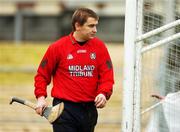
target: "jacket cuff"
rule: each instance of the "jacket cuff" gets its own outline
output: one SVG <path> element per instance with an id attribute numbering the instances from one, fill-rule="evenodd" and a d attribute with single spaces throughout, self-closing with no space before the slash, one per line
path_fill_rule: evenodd
<path id="1" fill-rule="evenodd" d="M 103 92 L 101 92 L 97 94 L 99 94 L 101 93 L 102 94 L 106 97 L 106 100 L 109 100 L 111 96 L 111 93 Z"/>

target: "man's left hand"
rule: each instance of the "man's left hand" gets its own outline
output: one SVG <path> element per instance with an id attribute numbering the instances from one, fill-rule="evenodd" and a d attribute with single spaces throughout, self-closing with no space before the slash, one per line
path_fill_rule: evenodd
<path id="1" fill-rule="evenodd" d="M 107 101 L 105 95 L 103 94 L 98 94 L 96 97 L 94 103 L 95 101 L 95 105 L 97 108 L 101 108 L 105 107 Z"/>

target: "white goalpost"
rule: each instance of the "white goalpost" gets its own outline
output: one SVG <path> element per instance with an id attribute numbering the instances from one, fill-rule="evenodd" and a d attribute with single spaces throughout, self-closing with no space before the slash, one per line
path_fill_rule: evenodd
<path id="1" fill-rule="evenodd" d="M 180 126 L 177 124 L 180 119 L 180 116 L 178 119 L 178 111 L 180 112 L 180 108 L 178 109 L 177 108 L 180 104 L 178 100 L 180 97 L 179 90 L 180 92 L 180 0 L 126 0 L 125 29 L 124 47 L 125 51 L 124 56 L 124 69 L 123 92 L 123 111 L 122 132 L 180 132 Z M 166 98 L 163 100 L 159 100 L 151 97 L 152 94 L 158 94 Z"/>

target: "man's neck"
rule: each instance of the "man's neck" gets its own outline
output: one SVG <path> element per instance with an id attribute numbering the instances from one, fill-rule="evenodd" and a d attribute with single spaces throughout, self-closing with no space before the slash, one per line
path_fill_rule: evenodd
<path id="1" fill-rule="evenodd" d="M 73 34 L 73 38 L 74 37 L 76 41 L 80 42 L 84 42 L 88 40 L 84 40 L 81 36 L 76 30 Z"/>

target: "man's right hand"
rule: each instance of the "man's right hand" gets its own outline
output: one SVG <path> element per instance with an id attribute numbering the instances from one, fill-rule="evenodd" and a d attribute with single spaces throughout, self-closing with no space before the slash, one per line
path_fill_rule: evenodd
<path id="1" fill-rule="evenodd" d="M 36 113 L 42 116 L 43 110 L 47 107 L 47 103 L 44 96 L 42 96 L 38 98 L 37 101 L 37 105 L 35 111 L 36 109 Z"/>
<path id="2" fill-rule="evenodd" d="M 160 100 L 165 99 L 165 97 L 158 94 L 152 94 L 151 97 L 154 97 Z"/>

